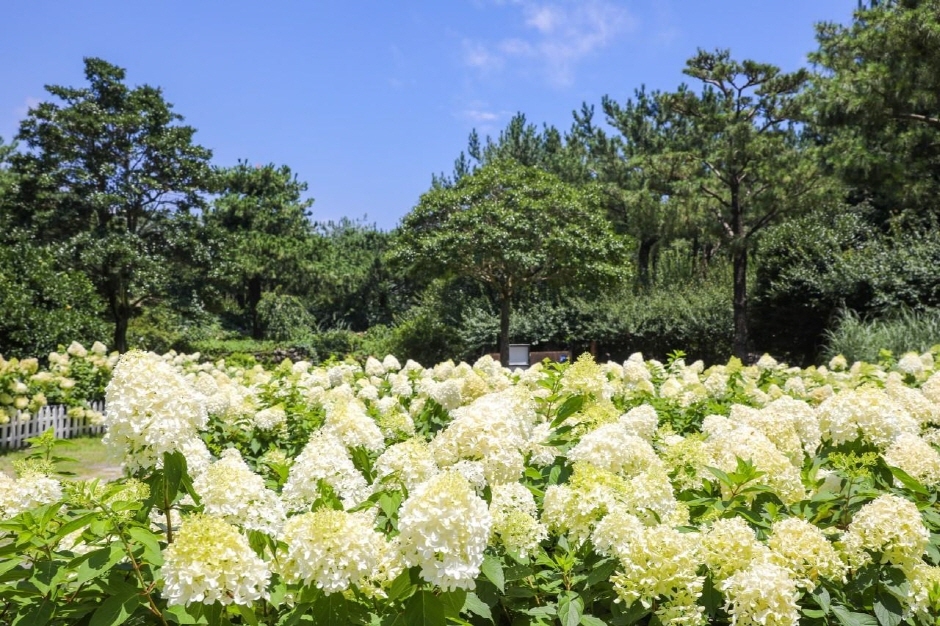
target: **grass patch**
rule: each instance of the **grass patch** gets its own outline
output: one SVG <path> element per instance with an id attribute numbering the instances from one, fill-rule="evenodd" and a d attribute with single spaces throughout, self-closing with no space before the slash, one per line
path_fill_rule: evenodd
<path id="1" fill-rule="evenodd" d="M 84 480 L 98 478 L 104 480 L 113 480 L 123 475 L 119 462 L 109 457 L 108 451 L 102 443 L 101 437 L 80 437 L 66 440 L 59 440 L 55 447 L 54 453 L 61 457 L 68 457 L 74 460 L 61 462 L 58 467 L 61 471 L 74 473 L 69 478 Z M 19 450 L 13 451 L 0 451 L 0 471 L 10 475 L 14 475 L 13 462 L 25 458 L 34 451 L 29 448 Z"/>
<path id="2" fill-rule="evenodd" d="M 898 314 L 881 318 L 865 319 L 853 312 L 846 313 L 835 329 L 827 332 L 827 341 L 825 357 L 829 359 L 839 354 L 845 356 L 849 363 L 860 361 L 875 363 L 881 359 L 881 350 L 889 350 L 896 358 L 909 351 L 924 353 L 940 342 L 940 310 L 931 310 L 920 312 L 905 310 Z"/>

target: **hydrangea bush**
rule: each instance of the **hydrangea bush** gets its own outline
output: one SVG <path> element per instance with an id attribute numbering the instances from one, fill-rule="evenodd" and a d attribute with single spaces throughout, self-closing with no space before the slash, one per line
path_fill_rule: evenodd
<path id="1" fill-rule="evenodd" d="M 838 357 L 823 367 L 791 368 L 765 356 L 755 366 L 686 364 L 678 353 L 664 363 L 634 355 L 624 363 L 597 364 L 589 357 L 512 372 L 486 357 L 473 364 L 445 362 L 430 368 L 390 357 L 323 366 L 286 362 L 274 370 L 236 368 L 183 355 L 132 352 L 120 358 L 107 389 L 106 442 L 125 467 L 126 478 L 109 483 L 60 480 L 48 464 L 24 465 L 18 477 L 0 476 L 0 624 L 373 624 L 551 624 L 597 626 L 730 624 L 878 626 L 940 625 L 940 370 L 932 352 L 877 364 L 849 363 Z"/>
<path id="2" fill-rule="evenodd" d="M 76 341 L 66 347 L 49 354 L 46 367 L 41 366 L 39 360 L 34 358 L 5 360 L 0 354 L 0 425 L 15 420 L 27 420 L 42 407 L 48 404 L 62 404 L 67 406 L 69 417 L 86 419 L 98 424 L 103 417 L 91 408 L 91 403 L 104 398 L 105 387 L 110 379 L 112 370 L 119 357 L 118 352 L 108 353 L 106 346 L 96 341 L 89 350 Z"/>

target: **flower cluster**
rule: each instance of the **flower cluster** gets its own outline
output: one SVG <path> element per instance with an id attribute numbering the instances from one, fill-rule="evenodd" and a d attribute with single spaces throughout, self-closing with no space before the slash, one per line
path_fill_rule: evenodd
<path id="1" fill-rule="evenodd" d="M 169 605 L 187 605 L 191 603 L 213 603 L 246 605 L 267 596 L 267 588 L 271 575 L 266 563 L 253 552 L 246 537 L 240 533 L 236 527 L 219 518 L 206 515 L 195 515 L 184 520 L 173 542 L 163 552 L 164 562 L 162 570 L 164 585 L 162 592 Z"/>
<path id="2" fill-rule="evenodd" d="M 148 353 L 134 351 L 123 355 L 115 368 L 106 392 L 107 410 L 105 420 L 108 430 L 103 441 L 123 455 L 125 465 L 131 469 L 153 467 L 161 460 L 164 453 L 180 451 L 185 443 L 198 439 L 198 432 L 205 428 L 208 418 L 204 397 L 193 389 L 180 373 L 158 356 Z"/>
<path id="3" fill-rule="evenodd" d="M 404 562 L 409 566 L 420 566 L 423 579 L 446 590 L 459 588 L 473 589 L 483 561 L 484 551 L 488 542 L 492 521 L 486 502 L 476 494 L 467 480 L 457 472 L 448 471 L 438 474 L 419 486 L 404 502 L 399 513 L 399 539 Z"/>
<path id="4" fill-rule="evenodd" d="M 328 594 L 343 591 L 365 579 L 376 577 L 389 549 L 384 536 L 372 528 L 372 516 L 367 512 L 350 513 L 343 511 L 321 509 L 314 512 L 305 513 L 290 518 L 284 527 L 283 538 L 286 547 L 279 556 L 279 571 L 289 581 L 301 581 L 305 584 L 314 584 Z"/>

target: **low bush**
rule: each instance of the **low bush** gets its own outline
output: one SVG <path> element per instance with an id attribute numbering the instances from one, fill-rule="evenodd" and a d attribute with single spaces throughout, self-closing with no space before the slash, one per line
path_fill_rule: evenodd
<path id="1" fill-rule="evenodd" d="M 891 355 L 896 358 L 910 351 L 921 353 L 940 343 L 940 308 L 920 312 L 904 309 L 899 314 L 865 318 L 853 312 L 846 312 L 840 319 L 835 328 L 826 332 L 825 357 L 829 359 L 837 355 L 842 355 L 849 361 L 864 361 L 875 362 Z"/>

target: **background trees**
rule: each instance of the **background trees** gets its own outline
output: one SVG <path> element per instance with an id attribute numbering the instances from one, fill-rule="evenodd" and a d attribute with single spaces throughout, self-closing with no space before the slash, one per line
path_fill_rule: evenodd
<path id="1" fill-rule="evenodd" d="M 491 289 L 500 311 L 499 345 L 501 361 L 508 364 L 510 316 L 514 299 L 537 283 L 570 283 L 586 288 L 608 280 L 615 282 L 619 277 L 618 262 L 624 254 L 623 244 L 611 231 L 590 191 L 567 185 L 551 174 L 510 159 L 500 159 L 462 177 L 451 187 L 435 187 L 423 196 L 416 207 L 403 221 L 396 248 L 397 257 L 407 265 L 424 264 L 436 266 L 443 272 L 467 276 Z"/>
<path id="2" fill-rule="evenodd" d="M 666 91 L 638 90 L 623 103 L 606 96 L 596 119 L 593 104 L 583 103 L 566 131 L 529 122 L 520 112 L 493 138 L 473 132 L 449 175 L 438 175 L 397 230 L 383 233 L 364 221 L 315 222 L 306 184 L 286 165 L 216 167 L 157 88 L 126 86 L 124 70 L 99 59 L 86 59 L 84 88 L 49 86 L 50 100 L 33 108 L 22 122 L 16 147 L 0 141 L 0 354 L 37 354 L 74 339 L 94 342 L 111 324 L 112 346 L 201 351 L 220 357 L 235 351 L 313 359 L 389 352 L 421 360 L 472 359 L 499 346 L 504 360 L 509 337 L 553 349 L 597 346 L 598 356 L 620 359 L 637 350 L 661 358 L 677 349 L 712 362 L 766 351 L 803 364 L 831 351 L 842 318 L 859 325 L 913 310 L 908 319 L 928 319 L 940 306 L 937 193 L 940 189 L 940 0 L 864 3 L 850 24 L 820 24 L 814 71 L 782 72 L 770 64 L 734 60 L 728 51 L 698 52 L 685 68 L 695 84 Z"/>
<path id="3" fill-rule="evenodd" d="M 86 88 L 51 86 L 46 88 L 59 102 L 46 101 L 30 110 L 17 136 L 27 149 L 12 156 L 12 171 L 18 178 L 16 194 L 9 204 L 10 227 L 24 230 L 37 243 L 52 244 L 91 280 L 106 303 L 114 327 L 113 348 L 126 350 L 128 321 L 147 303 L 161 297 L 170 281 L 174 262 L 187 251 L 186 230 L 180 216 L 202 204 L 201 193 L 207 184 L 209 151 L 193 143 L 195 129 L 178 123 L 183 118 L 174 112 L 158 88 L 147 86 L 128 88 L 124 83 L 125 71 L 102 60 L 91 58 L 85 60 Z"/>
<path id="4" fill-rule="evenodd" d="M 299 181 L 287 166 L 251 166 L 245 161 L 233 167 L 217 170 L 213 187 L 218 195 L 205 213 L 204 222 L 214 253 L 210 274 L 224 296 L 231 298 L 247 317 L 247 325 L 253 338 L 262 339 L 264 330 L 258 307 L 265 294 L 298 295 L 308 284 L 313 250 L 311 246 L 312 225 L 309 219 L 312 200 L 302 198 L 308 186 Z"/>

